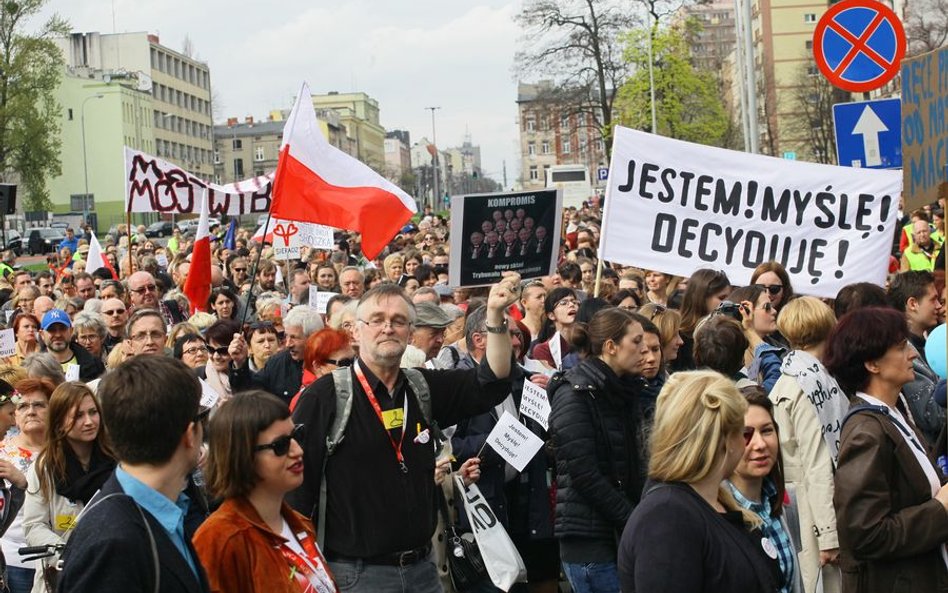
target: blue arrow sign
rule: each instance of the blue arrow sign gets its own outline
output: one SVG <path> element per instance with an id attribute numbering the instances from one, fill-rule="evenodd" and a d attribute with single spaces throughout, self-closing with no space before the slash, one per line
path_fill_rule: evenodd
<path id="1" fill-rule="evenodd" d="M 842 166 L 883 169 L 898 168 L 902 167 L 901 122 L 901 99 L 895 98 L 861 102 L 843 103 L 834 105 L 833 110 L 838 162 Z"/>

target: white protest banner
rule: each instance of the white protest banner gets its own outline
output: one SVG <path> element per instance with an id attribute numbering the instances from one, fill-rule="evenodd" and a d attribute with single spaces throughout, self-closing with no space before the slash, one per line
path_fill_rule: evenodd
<path id="1" fill-rule="evenodd" d="M 163 253 L 159 253 L 155 255 L 158 264 L 162 269 L 167 269 L 169 262 L 167 256 Z"/>
<path id="2" fill-rule="evenodd" d="M 487 438 L 487 443 L 497 454 L 521 473 L 526 466 L 543 445 L 543 441 L 507 411 L 505 411 Z"/>
<path id="3" fill-rule="evenodd" d="M 338 295 L 338 293 L 326 291 L 319 291 L 317 286 L 311 285 L 309 288 L 309 304 L 316 309 L 319 314 L 327 314 L 328 303 L 333 297 Z"/>
<path id="4" fill-rule="evenodd" d="M 301 244 L 299 234 L 299 227 L 296 223 L 291 222 L 284 224 L 278 224 L 274 227 L 273 232 L 274 237 L 273 248 L 274 258 L 280 260 L 299 259 L 301 254 Z"/>
<path id="5" fill-rule="evenodd" d="M 0 357 L 7 357 L 15 354 L 16 346 L 16 340 L 14 330 L 12 328 L 8 329 L 0 330 Z"/>
<path id="6" fill-rule="evenodd" d="M 80 381 L 80 366 L 77 364 L 69 364 L 65 371 L 65 381 Z"/>
<path id="7" fill-rule="evenodd" d="M 497 282 L 505 271 L 516 271 L 523 279 L 540 277 L 553 273 L 559 254 L 560 230 L 562 213 L 562 190 L 542 189 L 536 191 L 455 196 L 451 199 L 449 286 L 482 286 Z"/>
<path id="8" fill-rule="evenodd" d="M 548 430 L 548 420 L 551 408 L 547 395 L 546 390 L 528 380 L 523 383 L 521 402 L 519 411 L 523 416 L 528 417 L 536 421 L 546 430 Z"/>
<path id="9" fill-rule="evenodd" d="M 261 225 L 255 233 L 252 239 L 274 243 L 275 230 L 281 226 L 286 227 L 291 223 L 297 227 L 298 240 L 300 245 L 323 250 L 332 250 L 334 245 L 333 238 L 333 227 L 304 222 L 292 221 L 274 218 L 269 218 L 269 224 Z"/>
<path id="10" fill-rule="evenodd" d="M 200 199 L 203 189 L 207 188 L 211 216 L 265 213 L 270 209 L 273 173 L 225 185 L 214 184 L 198 178 L 177 166 L 157 157 L 125 147 L 125 206 L 127 212 L 152 212 L 182 214 L 200 212 Z"/>
<path id="11" fill-rule="evenodd" d="M 703 267 L 725 271 L 734 286 L 746 285 L 758 263 L 774 260 L 784 264 L 790 276 L 795 292 L 831 298 L 846 284 L 865 281 L 882 285 L 886 277 L 901 188 L 901 174 L 897 171 L 861 169 L 806 163 L 698 145 L 619 127 L 615 132 L 603 222 L 600 252 L 603 260 L 686 276 Z"/>

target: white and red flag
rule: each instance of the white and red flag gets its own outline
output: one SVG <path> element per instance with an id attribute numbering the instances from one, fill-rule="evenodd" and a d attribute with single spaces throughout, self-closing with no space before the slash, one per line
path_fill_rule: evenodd
<path id="1" fill-rule="evenodd" d="M 201 212 L 194 244 L 192 249 L 190 266 L 183 290 L 190 303 L 190 311 L 192 315 L 197 311 L 206 311 L 211 291 L 211 254 L 209 224 L 209 208 L 206 189 L 202 194 L 201 201 Z"/>
<path id="2" fill-rule="evenodd" d="M 367 259 L 374 259 L 417 210 L 414 199 L 368 166 L 331 145 L 323 136 L 318 124 L 308 84 L 303 83 L 292 111 L 284 127 L 282 144 L 273 187 L 271 213 L 276 218 L 315 223 L 362 233 L 362 250 Z"/>
<path id="3" fill-rule="evenodd" d="M 92 233 L 88 252 L 86 255 L 86 261 L 85 272 L 91 274 L 98 269 L 105 268 L 111 272 L 113 279 L 119 279 L 116 271 L 108 259 L 104 257 L 101 247 L 94 233 Z"/>

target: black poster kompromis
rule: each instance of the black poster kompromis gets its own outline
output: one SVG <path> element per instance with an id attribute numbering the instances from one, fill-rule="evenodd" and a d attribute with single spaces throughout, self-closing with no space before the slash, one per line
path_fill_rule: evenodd
<path id="1" fill-rule="evenodd" d="M 451 222 L 450 285 L 455 287 L 489 285 L 499 280 L 505 271 L 516 271 L 523 278 L 533 278 L 549 275 L 554 271 L 559 250 L 562 210 L 561 206 L 562 194 L 560 190 L 546 189 L 526 192 L 478 194 L 452 198 Z"/>

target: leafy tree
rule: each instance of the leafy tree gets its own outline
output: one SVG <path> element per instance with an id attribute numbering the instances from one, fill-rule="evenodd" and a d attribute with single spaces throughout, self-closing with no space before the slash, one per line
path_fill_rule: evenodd
<path id="1" fill-rule="evenodd" d="M 41 10 L 47 0 L 0 0 L 0 180 L 6 181 L 19 180 L 23 190 L 25 210 L 50 210 L 50 202 L 46 179 L 61 174 L 60 151 L 61 145 L 59 119 L 61 109 L 53 97 L 64 70 L 64 58 L 52 39 L 69 35 L 69 24 L 58 16 L 53 16 L 34 33 L 25 32 L 25 24 Z"/>
<path id="2" fill-rule="evenodd" d="M 628 65 L 622 58 L 621 35 L 635 23 L 628 5 L 612 0 L 525 0 L 524 5 L 516 20 L 524 31 L 521 50 L 515 56 L 515 69 L 520 79 L 552 78 L 556 83 L 537 101 L 546 101 L 559 107 L 568 106 L 572 113 L 585 113 L 590 126 L 595 127 L 605 142 L 607 154 L 611 154 L 611 134 L 615 91 L 628 77 Z"/>
<path id="3" fill-rule="evenodd" d="M 620 123 L 632 128 L 659 133 L 668 137 L 715 146 L 722 146 L 729 141 L 728 134 L 732 132 L 732 125 L 725 110 L 715 73 L 696 69 L 690 56 L 689 42 L 698 27 L 692 20 L 672 27 L 634 30 L 625 36 L 625 60 L 634 68 L 635 74 L 619 89 L 616 105 Z M 657 130 L 652 130 L 648 46 L 650 33 L 653 39 L 652 52 Z"/>

